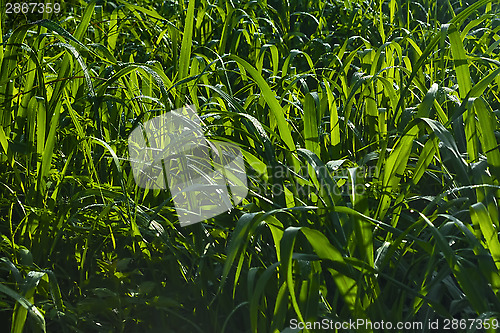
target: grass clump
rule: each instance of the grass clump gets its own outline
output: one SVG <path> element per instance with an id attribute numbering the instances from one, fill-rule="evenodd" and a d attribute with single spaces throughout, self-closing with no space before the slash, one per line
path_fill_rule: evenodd
<path id="1" fill-rule="evenodd" d="M 166 331 L 171 332 L 292 332 L 292 321 L 340 323 L 360 319 L 375 322 L 422 322 L 424 332 L 432 331 L 428 322 L 475 319 L 482 321 L 456 327 L 455 331 L 493 331 L 500 307 L 498 292 L 500 287 L 499 198 L 500 157 L 499 94 L 500 75 L 498 1 L 482 0 L 473 3 L 336 0 L 245 2 L 199 0 L 187 2 L 80 1 L 66 4 L 59 15 L 25 16 L 25 24 L 14 28 L 15 16 L 2 15 L 0 56 L 0 249 L 0 298 L 2 322 L 13 332 L 104 332 Z M 187 103 L 196 106 L 208 138 L 231 142 L 242 148 L 248 174 L 249 192 L 243 203 L 230 212 L 185 228 L 180 227 L 169 191 L 138 188 L 128 159 L 127 136 L 141 123 Z M 364 326 L 361 331 L 378 331 Z"/>

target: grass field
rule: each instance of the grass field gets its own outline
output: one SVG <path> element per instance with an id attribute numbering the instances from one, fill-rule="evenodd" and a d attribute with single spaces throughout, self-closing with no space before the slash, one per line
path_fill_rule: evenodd
<path id="1" fill-rule="evenodd" d="M 330 332 L 400 332 L 413 330 L 371 326 L 334 328 L 349 321 L 422 323 L 423 327 L 413 326 L 415 332 L 449 331 L 458 332 L 495 332 L 500 326 L 500 244 L 499 240 L 500 154 L 500 4 L 499 0 L 455 1 L 348 0 L 188 1 L 61 1 L 59 13 L 23 13 L 1 0 L 0 51 L 0 313 L 2 332 L 215 332 L 320 332 L 313 322 L 330 322 Z M 195 106 L 207 138 L 237 145 L 243 153 L 250 191 L 242 203 L 228 213 L 181 228 L 170 191 L 137 187 L 129 160 L 128 137 L 141 123 L 186 104 Z"/>

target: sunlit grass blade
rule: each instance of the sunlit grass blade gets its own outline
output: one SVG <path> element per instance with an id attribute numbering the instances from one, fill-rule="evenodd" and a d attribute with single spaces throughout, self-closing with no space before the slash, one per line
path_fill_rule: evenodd
<path id="1" fill-rule="evenodd" d="M 500 146 L 495 135 L 495 126 L 497 120 L 487 103 L 481 98 L 475 99 L 474 106 L 478 120 L 479 134 L 479 138 L 483 150 L 486 156 L 492 172 L 498 181 L 500 180 Z"/>
<path id="2" fill-rule="evenodd" d="M 498 220 L 496 224 L 492 221 L 491 217 L 486 208 L 482 203 L 476 203 L 469 208 L 470 212 L 472 221 L 475 227 L 479 227 L 481 233 L 485 240 L 486 244 L 485 248 L 487 248 L 491 254 L 495 263 L 496 267 L 500 270 L 500 244 L 497 233 L 495 230 L 498 226 Z"/>
<path id="3" fill-rule="evenodd" d="M 234 55 L 230 55 L 229 57 L 237 62 L 247 70 L 256 82 L 258 86 L 262 91 L 262 95 L 266 102 L 268 104 L 272 114 L 276 121 L 278 129 L 283 141 L 286 145 L 291 151 L 295 151 L 296 147 L 293 139 L 292 138 L 290 129 L 286 119 L 282 108 L 279 104 L 274 94 L 267 83 L 262 76 L 258 73 L 256 69 L 247 62 L 241 58 Z"/>
<path id="4" fill-rule="evenodd" d="M 319 138 L 317 116 L 318 111 L 317 104 L 320 101 L 317 101 L 318 97 L 316 93 L 314 97 L 312 94 L 307 94 L 305 98 L 304 109 L 304 137 L 306 148 L 317 155 L 317 156 L 321 156 L 320 151 Z"/>
<path id="5" fill-rule="evenodd" d="M 187 77 L 188 73 L 191 56 L 192 39 L 194 22 L 195 1 L 189 1 L 185 20 L 184 25 L 184 29 L 182 39 L 181 50 L 179 59 L 178 68 L 177 81 L 180 81 Z M 181 90 L 181 95 L 186 90 Z M 181 101 L 185 99 L 181 96 L 181 97 Z M 175 107 L 181 107 L 180 104 Z"/>
<path id="6" fill-rule="evenodd" d="M 391 191 L 400 183 L 401 177 L 406 167 L 408 159 L 410 155 L 413 141 L 418 133 L 419 129 L 417 125 L 414 125 L 399 139 L 390 155 L 385 162 L 381 189 L 383 194 L 380 200 L 376 215 L 376 218 L 383 219 L 389 209 L 391 202 Z"/>

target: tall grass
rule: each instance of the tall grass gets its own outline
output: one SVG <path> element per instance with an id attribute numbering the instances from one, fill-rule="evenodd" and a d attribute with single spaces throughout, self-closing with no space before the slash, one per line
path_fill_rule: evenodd
<path id="1" fill-rule="evenodd" d="M 0 170 L 1 294 L 2 321 L 12 332 L 35 331 L 90 332 L 94 331 L 241 332 L 291 332 L 290 320 L 343 322 L 351 320 L 427 322 L 454 318 L 490 320 L 498 317 L 500 280 L 499 206 L 500 189 L 499 108 L 499 2 L 490 0 L 425 2 L 336 0 L 245 2 L 224 1 L 154 2 L 129 3 L 121 0 L 71 3 L 60 16 L 43 15 L 14 28 L 13 17 L 3 16 L 0 53 Z M 127 138 L 133 129 L 149 119 L 186 104 L 197 106 L 207 137 L 234 143 L 242 149 L 248 173 L 249 196 L 231 212 L 181 229 L 169 191 L 137 187 L 128 160 Z"/>

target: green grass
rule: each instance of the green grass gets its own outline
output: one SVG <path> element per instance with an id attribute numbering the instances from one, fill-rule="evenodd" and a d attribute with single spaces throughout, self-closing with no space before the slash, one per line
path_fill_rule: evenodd
<path id="1" fill-rule="evenodd" d="M 421 2 L 336 0 L 245 2 L 223 1 L 162 2 L 82 1 L 66 3 L 61 14 L 32 16 L 3 14 L 0 29 L 0 234 L 0 316 L 5 329 L 14 332 L 291 332 L 289 320 L 342 322 L 359 319 L 388 322 L 469 319 L 493 320 L 499 317 L 500 263 L 499 223 L 500 173 L 500 41 L 499 0 Z M 180 227 L 169 191 L 137 187 L 128 158 L 127 137 L 140 123 L 188 103 L 197 106 L 207 137 L 236 144 L 243 152 L 248 175 L 249 195 L 231 212 L 185 228 Z M 475 332 L 459 327 L 454 331 Z"/>

